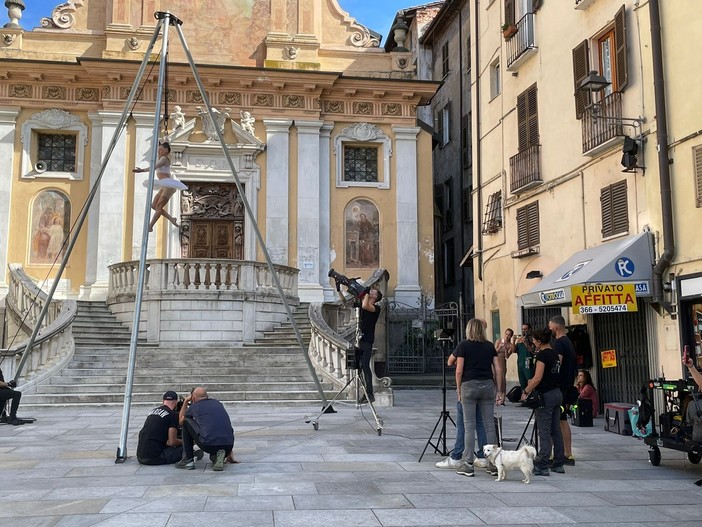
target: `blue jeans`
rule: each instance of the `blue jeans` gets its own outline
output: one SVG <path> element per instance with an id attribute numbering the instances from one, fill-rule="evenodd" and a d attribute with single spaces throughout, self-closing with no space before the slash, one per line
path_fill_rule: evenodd
<path id="1" fill-rule="evenodd" d="M 544 393 L 543 394 L 545 406 L 535 411 L 536 424 L 538 432 L 539 450 L 534 462 L 535 466 L 541 469 L 548 469 L 552 449 L 554 454 L 553 467 L 563 466 L 565 461 L 564 452 L 564 445 L 560 427 L 560 418 L 561 412 L 562 394 L 560 389 L 556 388 Z"/>
<path id="2" fill-rule="evenodd" d="M 475 455 L 475 448 L 476 424 L 478 408 L 486 437 L 487 444 L 497 444 L 495 425 L 492 425 L 495 400 L 495 386 L 492 379 L 486 380 L 472 380 L 461 383 L 461 400 L 463 407 L 465 434 L 465 451 L 464 460 L 469 463 L 473 462 Z"/>
<path id="3" fill-rule="evenodd" d="M 463 407 L 460 401 L 457 401 L 456 408 L 456 436 L 454 448 L 450 454 L 452 459 L 459 460 L 463 457 L 463 452 L 465 448 L 465 431 L 464 424 Z M 487 442 L 485 428 L 481 416 L 479 406 L 476 410 L 476 430 L 478 442 L 478 450 L 475 457 L 484 458 L 483 447 Z"/>

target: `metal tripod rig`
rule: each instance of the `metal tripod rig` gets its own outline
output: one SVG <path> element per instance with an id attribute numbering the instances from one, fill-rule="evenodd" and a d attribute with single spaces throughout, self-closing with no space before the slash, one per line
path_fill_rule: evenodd
<path id="1" fill-rule="evenodd" d="M 138 272 L 138 287 L 135 301 L 123 413 L 122 417 L 120 438 L 115 463 L 123 463 L 127 457 L 126 445 L 135 368 L 137 343 L 145 275 L 148 244 L 148 230 L 156 164 L 159 134 L 160 112 L 163 99 L 163 90 L 167 67 L 167 56 L 169 41 L 169 28 L 174 27 L 180 41 L 210 119 L 216 123 L 215 115 L 194 61 L 181 29 L 182 21 L 170 12 L 158 11 L 154 16 L 158 21 L 152 37 L 133 83 L 120 120 L 116 128 L 104 158 L 95 184 L 91 189 L 84 207 L 76 222 L 63 259 L 32 334 L 26 346 L 24 354 L 16 370 L 15 379 L 20 375 L 36 339 L 71 253 L 76 243 L 92 202 L 98 190 L 100 181 L 130 115 L 130 109 L 139 92 L 139 87 L 157 40 L 161 36 L 162 42 L 152 141 L 152 154 L 145 207 L 141 249 Z M 306 362 L 323 404 L 327 406 L 327 399 L 306 350 L 298 327 L 295 321 L 269 254 L 252 209 L 247 199 L 230 153 L 225 143 L 222 131 L 215 125 L 218 140 L 230 168 L 248 217 L 251 221 L 264 256 Z"/>
<path id="2" fill-rule="evenodd" d="M 376 411 L 373 403 L 370 399 L 360 371 L 360 365 L 357 354 L 359 350 L 359 345 L 362 334 L 360 328 L 361 304 L 359 300 L 354 300 L 354 307 L 356 320 L 355 327 L 354 345 L 347 348 L 347 365 L 349 355 L 352 350 L 354 351 L 353 372 L 349 377 L 348 381 L 322 409 L 315 417 L 305 417 L 305 422 L 313 425 L 314 430 L 319 430 L 319 420 L 324 413 L 333 413 L 332 405 L 343 392 L 354 382 L 355 392 L 355 404 L 356 408 L 362 407 L 361 398 L 361 391 L 365 397 L 375 421 L 377 434 L 381 436 L 384 423 Z"/>

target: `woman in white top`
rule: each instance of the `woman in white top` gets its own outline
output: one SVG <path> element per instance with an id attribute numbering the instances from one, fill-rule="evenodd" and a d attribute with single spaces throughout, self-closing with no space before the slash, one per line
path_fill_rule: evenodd
<path id="1" fill-rule="evenodd" d="M 177 220 L 165 211 L 165 207 L 169 200 L 176 190 L 186 190 L 187 186 L 172 177 L 170 167 L 170 147 L 169 143 L 165 142 L 159 144 L 158 153 L 158 160 L 155 166 L 156 179 L 153 186 L 160 188 L 153 200 L 151 207 L 155 211 L 149 225 L 149 232 L 152 232 L 154 226 L 160 216 L 162 216 L 169 220 L 175 227 L 179 227 Z M 148 172 L 148 168 L 137 168 L 132 171 L 136 173 Z M 144 186 L 148 186 L 148 181 L 144 181 Z"/>

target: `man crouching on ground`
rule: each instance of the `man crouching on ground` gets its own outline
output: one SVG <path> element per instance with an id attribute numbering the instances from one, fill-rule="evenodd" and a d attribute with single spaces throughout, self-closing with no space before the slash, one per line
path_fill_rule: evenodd
<path id="1" fill-rule="evenodd" d="M 208 453 L 214 465 L 213 470 L 222 472 L 225 458 L 230 462 L 235 462 L 232 456 L 234 434 L 230 419 L 223 405 L 215 399 L 208 398 L 207 391 L 202 387 L 197 387 L 185 400 L 179 415 L 179 421 L 182 426 L 183 458 L 175 465 L 178 468 L 191 470 L 195 468 L 194 451 L 194 444 L 198 445 L 203 451 Z"/>

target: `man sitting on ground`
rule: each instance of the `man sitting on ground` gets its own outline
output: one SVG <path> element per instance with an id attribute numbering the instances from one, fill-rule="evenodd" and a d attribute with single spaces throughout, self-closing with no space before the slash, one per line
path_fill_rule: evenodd
<path id="1" fill-rule="evenodd" d="M 222 403 L 214 399 L 209 398 L 206 389 L 198 386 L 185 400 L 179 415 L 179 421 L 183 428 L 182 432 L 183 442 L 183 458 L 175 465 L 178 468 L 191 470 L 195 468 L 193 447 L 196 443 L 203 451 L 209 453 L 215 471 L 222 471 L 225 459 L 231 463 L 235 463 L 232 452 L 234 440 L 234 434 L 230 419 Z"/>
<path id="2" fill-rule="evenodd" d="M 182 441 L 178 437 L 178 415 L 175 411 L 179 395 L 174 391 L 167 391 L 163 396 L 162 405 L 155 408 L 149 413 L 139 434 L 139 440 L 137 450 L 137 459 L 141 465 L 155 465 L 174 464 L 182 458 Z M 202 459 L 203 453 L 198 450 L 198 459 Z"/>
<path id="3" fill-rule="evenodd" d="M 2 370 L 0 370 L 0 412 L 8 400 L 12 400 L 11 404 L 9 414 L 3 421 L 15 426 L 25 424 L 26 421 L 17 418 L 17 413 L 22 393 L 14 389 L 16 386 L 13 381 L 6 382 L 3 375 Z"/>

